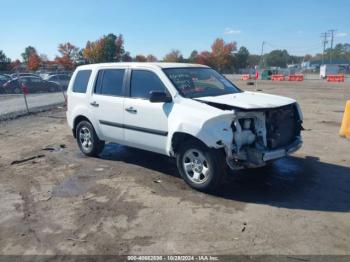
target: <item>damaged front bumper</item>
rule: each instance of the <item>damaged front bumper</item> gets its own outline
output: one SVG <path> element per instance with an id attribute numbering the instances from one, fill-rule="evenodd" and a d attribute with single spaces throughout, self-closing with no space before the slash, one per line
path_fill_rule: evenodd
<path id="1" fill-rule="evenodd" d="M 235 170 L 245 168 L 254 168 L 258 167 L 265 166 L 267 162 L 282 158 L 300 149 L 302 145 L 302 141 L 301 137 L 297 137 L 295 141 L 289 145 L 278 149 L 271 150 L 254 148 L 250 147 L 243 149 L 238 153 L 233 152 L 232 149 L 226 151 L 227 154 L 226 161 L 231 170 Z"/>
<path id="2" fill-rule="evenodd" d="M 302 141 L 299 137 L 296 141 L 287 147 L 285 148 L 269 151 L 263 153 L 262 157 L 263 161 L 268 161 L 273 160 L 284 157 L 300 149 L 302 145 Z"/>

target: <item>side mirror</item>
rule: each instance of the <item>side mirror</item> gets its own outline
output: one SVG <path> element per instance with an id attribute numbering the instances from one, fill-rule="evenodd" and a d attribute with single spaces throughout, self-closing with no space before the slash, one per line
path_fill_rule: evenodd
<path id="1" fill-rule="evenodd" d="M 162 102 L 167 103 L 172 101 L 172 98 L 168 96 L 166 92 L 162 91 L 150 91 L 150 99 L 149 97 L 150 102 L 155 103 L 160 103 Z"/>

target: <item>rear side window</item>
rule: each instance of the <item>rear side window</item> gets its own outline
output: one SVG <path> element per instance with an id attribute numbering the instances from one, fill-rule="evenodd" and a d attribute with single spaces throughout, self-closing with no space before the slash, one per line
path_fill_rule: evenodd
<path id="1" fill-rule="evenodd" d="M 143 70 L 134 70 L 132 71 L 131 82 L 131 97 L 135 97 L 140 98 L 149 99 L 150 93 L 150 91 L 165 91 L 166 89 L 164 85 L 157 75 L 154 73 L 149 71 Z"/>
<path id="2" fill-rule="evenodd" d="M 122 96 L 123 94 L 123 82 L 125 70 L 123 69 L 103 69 L 105 70 L 100 70 L 98 74 L 95 89 L 95 93 L 97 94 L 115 96 Z"/>
<path id="3" fill-rule="evenodd" d="M 91 74 L 91 70 L 81 70 L 80 72 L 79 70 L 75 78 L 72 90 L 77 93 L 86 93 L 86 91 L 89 80 Z"/>

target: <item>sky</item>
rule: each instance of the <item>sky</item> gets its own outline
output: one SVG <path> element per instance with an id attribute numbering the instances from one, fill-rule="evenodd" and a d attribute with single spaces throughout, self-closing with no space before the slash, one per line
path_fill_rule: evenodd
<path id="1" fill-rule="evenodd" d="M 337 29 L 335 43 L 350 42 L 350 0 L 327 1 L 323 0 L 286 0 L 282 1 L 268 0 L 264 1 L 258 0 L 241 1 L 229 0 L 83 0 L 0 0 L 0 47 L 10 59 L 19 58 L 25 47 L 29 45 L 34 46 L 40 54 L 46 54 L 51 60 L 58 54 L 57 47 L 59 43 L 69 42 L 81 48 L 85 47 L 87 41 L 96 40 L 100 37 L 109 33 L 122 34 L 125 40 L 125 49 L 130 52 L 132 56 L 139 54 L 154 54 L 160 59 L 172 49 L 179 49 L 186 58 L 194 49 L 200 51 L 209 50 L 211 45 L 216 38 L 223 38 L 226 42 L 236 41 L 238 48 L 245 45 L 252 54 L 261 54 L 261 43 L 265 40 L 264 53 L 276 49 L 286 49 L 292 54 L 296 55 L 313 54 L 322 52 L 322 42 L 319 34 L 330 29 Z"/>

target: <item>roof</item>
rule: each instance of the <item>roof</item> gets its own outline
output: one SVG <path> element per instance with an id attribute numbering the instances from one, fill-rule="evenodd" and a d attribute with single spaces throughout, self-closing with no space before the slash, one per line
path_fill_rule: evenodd
<path id="1" fill-rule="evenodd" d="M 77 67 L 81 69 L 85 68 L 94 69 L 102 66 L 103 67 L 121 66 L 132 67 L 139 67 L 160 68 L 173 68 L 194 67 L 199 67 L 208 68 L 207 66 L 199 64 L 180 63 L 176 63 L 156 62 L 116 62 L 112 63 L 106 63 L 90 64 Z"/>

